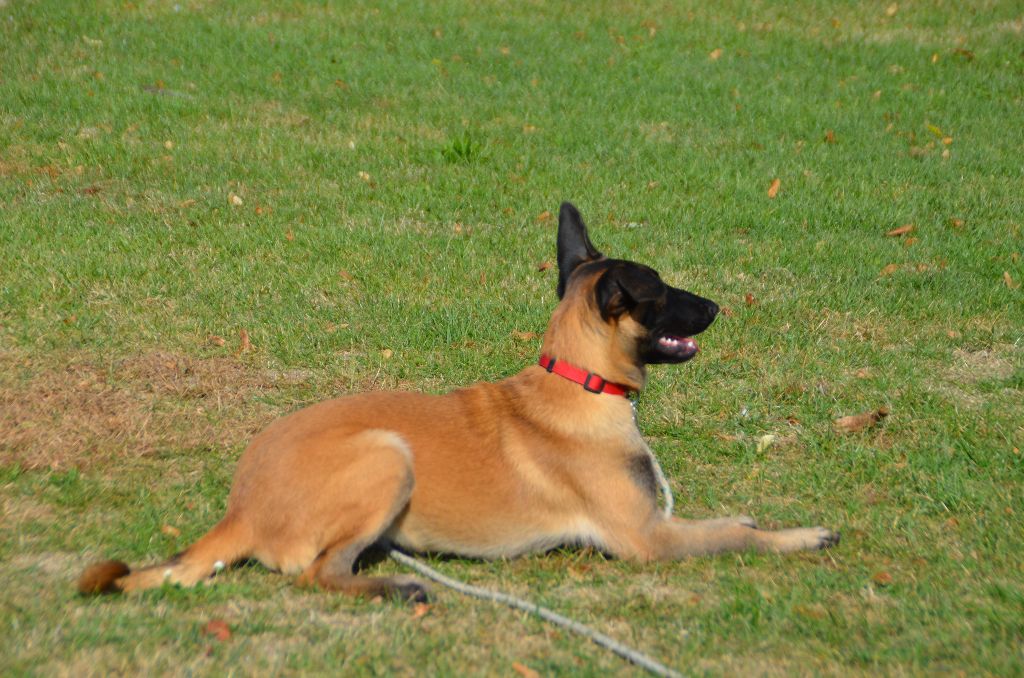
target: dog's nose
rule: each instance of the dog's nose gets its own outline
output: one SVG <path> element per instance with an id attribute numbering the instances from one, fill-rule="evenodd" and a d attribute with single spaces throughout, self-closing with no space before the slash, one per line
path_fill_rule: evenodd
<path id="1" fill-rule="evenodd" d="M 712 301 L 708 301 L 706 305 L 705 312 L 707 316 L 708 322 L 712 322 L 717 315 L 719 311 L 719 307 L 716 303 Z"/>

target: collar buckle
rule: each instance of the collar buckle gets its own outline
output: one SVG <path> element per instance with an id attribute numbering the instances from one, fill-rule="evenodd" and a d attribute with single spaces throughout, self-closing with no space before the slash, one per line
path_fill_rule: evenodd
<path id="1" fill-rule="evenodd" d="M 588 372 L 582 383 L 584 390 L 598 394 L 603 392 L 607 382 L 603 377 L 592 372 Z M 600 383 L 595 387 L 590 385 L 591 379 L 594 378 Z"/>

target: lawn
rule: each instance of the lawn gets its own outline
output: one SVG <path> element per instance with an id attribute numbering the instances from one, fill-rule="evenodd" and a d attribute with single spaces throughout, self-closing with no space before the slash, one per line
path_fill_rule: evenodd
<path id="1" fill-rule="evenodd" d="M 599 249 L 655 266 L 667 281 L 718 301 L 726 310 L 701 338 L 702 355 L 681 367 L 655 367 L 638 404 L 640 424 L 671 480 L 680 516 L 750 513 L 766 526 L 827 525 L 844 535 L 836 550 L 785 556 L 741 554 L 640 567 L 574 548 L 511 561 L 431 560 L 452 577 L 530 597 L 691 674 L 1021 675 L 1024 665 L 1024 13 L 1019 2 L 747 3 L 279 2 L 0 0 L 0 675 L 155 674 L 629 674 L 638 670 L 586 641 L 519 613 L 440 590 L 427 611 L 305 590 L 257 566 L 234 567 L 200 590 L 165 589 L 134 597 L 78 598 L 72 584 L 82 566 L 105 556 L 150 563 L 182 549 L 220 518 L 235 461 L 249 437 L 277 415 L 338 394 L 390 387 L 438 392 L 511 374 L 534 361 L 555 295 L 554 236 L 559 201 L 577 203 Z M 833 419 L 886 407 L 890 416 L 861 432 L 836 433 Z M 370 571 L 401 571 L 387 560 Z"/>

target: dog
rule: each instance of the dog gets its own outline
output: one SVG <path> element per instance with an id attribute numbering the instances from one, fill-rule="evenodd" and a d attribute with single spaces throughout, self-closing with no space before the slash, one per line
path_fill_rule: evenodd
<path id="1" fill-rule="evenodd" d="M 411 552 L 433 552 L 488 559 L 513 557 L 567 545 L 590 545 L 616 558 L 645 562 L 745 550 L 780 553 L 834 546 L 839 533 L 820 527 L 763 531 L 747 516 L 692 521 L 662 514 L 657 501 L 659 468 L 638 429 L 627 393 L 641 391 L 647 379 L 646 365 L 687 363 L 699 352 L 693 337 L 709 327 L 720 310 L 714 302 L 665 283 L 651 267 L 602 255 L 592 244 L 578 209 L 566 202 L 560 208 L 557 240 L 558 302 L 544 336 L 541 361 L 498 383 L 480 383 L 441 396 L 406 392 L 371 392 L 324 401 L 280 418 L 252 440 L 239 461 L 224 518 L 189 548 L 164 563 L 132 571 L 122 562 L 108 561 L 86 568 L 77 584 L 81 594 L 143 590 L 169 583 L 191 587 L 240 559 L 256 559 L 270 569 L 298 576 L 297 583 L 355 595 L 424 599 L 427 589 L 412 577 L 369 577 L 354 572 L 358 557 L 373 544 L 388 543 Z"/>

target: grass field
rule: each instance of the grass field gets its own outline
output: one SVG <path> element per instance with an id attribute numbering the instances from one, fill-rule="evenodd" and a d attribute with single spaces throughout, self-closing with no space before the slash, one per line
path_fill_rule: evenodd
<path id="1" fill-rule="evenodd" d="M 747 554 L 640 567 L 572 549 L 507 562 L 435 561 L 450 576 L 518 593 L 589 624 L 693 674 L 1018 675 L 1024 673 L 1024 196 L 1024 13 L 1016 2 L 593 2 L 90 2 L 0 0 L 0 639 L 0 675 L 177 674 L 516 675 L 518 664 L 545 675 L 635 672 L 605 651 L 526 616 L 441 591 L 425 616 L 404 606 L 296 590 L 288 579 L 254 566 L 228 570 L 209 588 L 86 601 L 71 586 L 82 566 L 104 556 L 149 563 L 181 549 L 220 517 L 236 457 L 252 434 L 277 415 L 340 393 L 396 387 L 436 392 L 508 375 L 534 360 L 555 296 L 554 214 L 566 198 L 578 204 L 600 249 L 655 266 L 668 281 L 714 299 L 728 309 L 702 338 L 700 358 L 683 366 L 656 368 L 638 406 L 641 426 L 670 476 L 682 516 L 750 513 L 766 525 L 822 524 L 842 530 L 843 543 L 833 551 L 782 557 Z M 892 414 L 861 434 L 836 434 L 832 419 L 883 407 Z M 203 630 L 213 619 L 231 628 L 223 641 Z"/>

